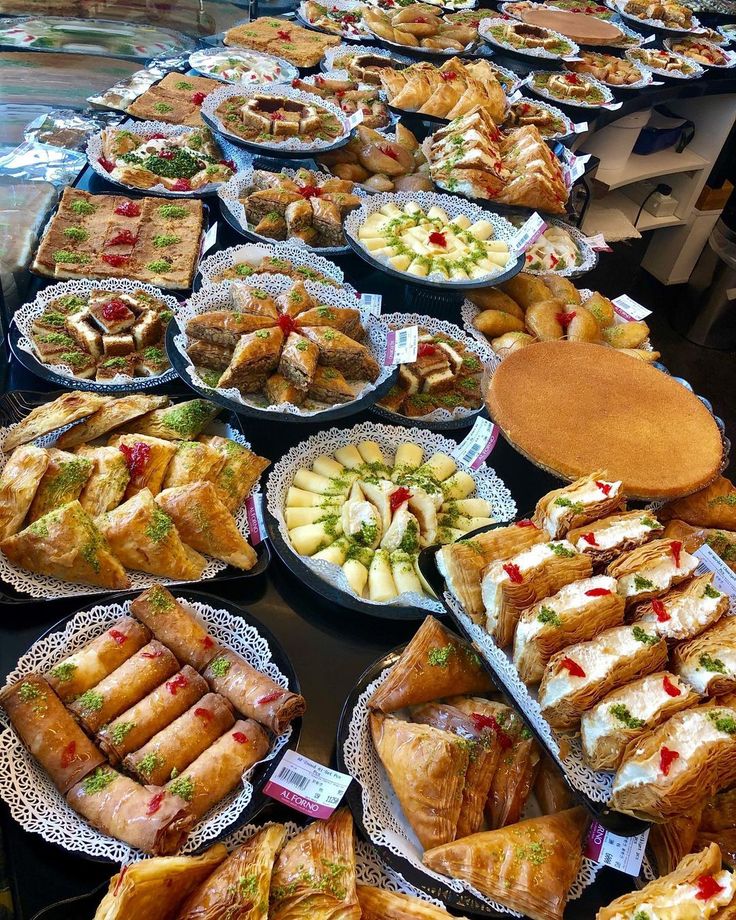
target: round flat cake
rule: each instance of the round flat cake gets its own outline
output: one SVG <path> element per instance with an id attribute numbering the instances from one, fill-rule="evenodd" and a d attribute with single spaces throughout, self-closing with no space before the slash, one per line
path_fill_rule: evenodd
<path id="1" fill-rule="evenodd" d="M 583 45 L 598 44 L 618 44 L 625 34 L 615 25 L 609 22 L 590 15 L 561 10 L 547 9 L 528 9 L 520 12 L 520 17 L 528 24 L 557 31 L 579 44 Z"/>
<path id="2" fill-rule="evenodd" d="M 492 377 L 487 398 L 488 410 L 510 444 L 534 462 L 571 481 L 594 470 L 605 470 L 608 479 L 622 480 L 626 494 L 635 499 L 670 499 L 702 489 L 719 474 L 724 446 L 719 428 L 703 403 L 680 383 L 650 365 L 607 346 L 561 341 L 537 343 L 512 354 L 500 364 Z"/>

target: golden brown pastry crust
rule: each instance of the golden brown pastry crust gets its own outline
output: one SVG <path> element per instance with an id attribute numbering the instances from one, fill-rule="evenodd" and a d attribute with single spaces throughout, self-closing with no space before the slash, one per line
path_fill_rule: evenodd
<path id="1" fill-rule="evenodd" d="M 57 441 L 56 446 L 63 449 L 69 449 L 81 444 L 90 442 L 152 410 L 169 404 L 170 400 L 164 396 L 141 394 L 132 394 L 117 398 L 110 398 L 84 421 L 63 433 Z"/>
<path id="2" fill-rule="evenodd" d="M 0 476 L 0 541 L 18 532 L 21 528 L 49 463 L 49 456 L 46 450 L 29 444 L 17 448 L 10 457 Z"/>
<path id="3" fill-rule="evenodd" d="M 686 497 L 669 502 L 657 512 L 663 521 L 679 519 L 691 525 L 728 530 L 736 530 L 736 488 L 727 478 L 720 476 L 708 486 Z"/>
<path id="4" fill-rule="evenodd" d="M 11 428 L 3 446 L 4 451 L 8 452 L 21 445 L 91 415 L 110 401 L 109 397 L 103 397 L 96 394 L 79 391 L 74 391 L 65 394 L 52 402 L 36 407 L 20 422 Z"/>
<path id="5" fill-rule="evenodd" d="M 359 884 L 356 889 L 362 912 L 362 920 L 411 920 L 415 918 L 419 920 L 451 920 L 451 915 L 433 904 L 411 896 L 369 886 Z"/>

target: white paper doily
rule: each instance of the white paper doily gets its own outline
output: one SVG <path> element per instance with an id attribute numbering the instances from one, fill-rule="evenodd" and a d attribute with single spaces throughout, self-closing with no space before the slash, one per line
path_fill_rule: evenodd
<path id="1" fill-rule="evenodd" d="M 40 575 L 13 565 L 7 557 L 0 552 L 0 581 L 11 586 L 17 590 L 36 598 L 56 599 L 62 597 L 74 597 L 93 594 L 112 593 L 113 589 L 64 581 L 48 575 Z M 144 590 L 154 584 L 170 585 L 182 582 L 126 568 L 130 584 L 126 590 Z M 204 429 L 204 433 L 226 437 L 249 449 L 251 445 L 240 433 L 227 424 L 214 420 Z M 211 579 L 227 567 L 224 562 L 205 555 L 207 564 L 199 580 L 204 581 Z M 241 534 L 248 540 L 249 531 L 246 507 L 244 502 L 235 514 L 235 520 Z M 12 425 L 0 430 L 0 474 L 11 455 L 5 452 L 4 445 L 9 434 L 16 426 Z M 41 447 L 52 447 L 60 435 L 71 426 L 65 427 L 31 442 Z M 260 492 L 260 482 L 256 482 L 250 494 Z"/>
<path id="2" fill-rule="evenodd" d="M 331 455 L 341 447 L 367 440 L 375 440 L 391 461 L 401 443 L 415 443 L 423 449 L 425 461 L 435 452 L 441 451 L 451 455 L 457 447 L 456 442 L 428 430 L 365 422 L 348 429 L 332 428 L 314 435 L 292 448 L 274 465 L 269 476 L 266 491 L 268 510 L 278 523 L 279 532 L 289 550 L 320 579 L 330 583 L 349 595 L 355 595 L 339 565 L 297 554 L 291 545 L 284 517 L 287 493 L 297 471 L 301 468 L 310 469 L 315 459 L 322 455 Z M 472 473 L 476 486 L 474 496 L 489 500 L 492 509 L 491 515 L 499 521 L 512 520 L 516 513 L 516 506 L 509 490 L 492 468 L 485 465 Z M 393 605 L 414 606 L 441 613 L 444 609 L 440 601 L 425 594 L 407 592 L 399 595 L 388 603 Z M 385 606 L 386 602 L 373 601 L 367 598 L 359 598 L 363 604 Z"/>
<path id="3" fill-rule="evenodd" d="M 630 48 L 624 53 L 628 59 L 639 65 L 648 68 L 654 75 L 681 80 L 694 79 L 702 76 L 705 72 L 701 65 L 696 62 L 683 57 L 665 49 L 647 49 L 643 48 Z M 665 50 L 668 54 L 685 62 L 690 69 L 687 73 L 676 70 L 668 70 L 662 67 L 657 67 L 648 56 L 651 51 Z"/>
<path id="4" fill-rule="evenodd" d="M 0 711 L 0 796 L 7 804 L 14 819 L 23 829 L 65 849 L 121 863 L 143 858 L 145 854 L 95 829 L 69 806 L 43 769 L 22 743 L 4 711 Z M 102 605 L 77 613 L 62 631 L 52 633 L 38 640 L 19 660 L 17 666 L 8 676 L 8 685 L 33 672 L 44 673 L 108 629 L 123 616 L 130 615 L 130 599 L 120 603 Z M 197 601 L 187 602 L 217 641 L 240 654 L 254 667 L 266 674 L 281 687 L 288 688 L 288 680 L 273 662 L 267 641 L 240 617 Z M 243 774 L 243 785 L 219 803 L 194 827 L 182 849 L 181 853 L 192 853 L 221 834 L 236 820 L 251 801 L 253 789 L 250 779 L 255 766 Z M 289 740 L 292 730 L 291 725 L 276 741 L 262 762 L 272 760 Z"/>
<path id="5" fill-rule="evenodd" d="M 610 88 L 588 74 L 577 74 L 579 79 L 595 87 L 603 96 L 603 102 L 587 102 L 579 98 L 562 99 L 549 92 L 545 86 L 539 85 L 534 81 L 538 77 L 560 75 L 558 71 L 534 71 L 529 76 L 527 81 L 528 85 L 533 92 L 554 103 L 560 103 L 587 109 L 597 109 L 613 101 L 614 97 Z"/>
<path id="6" fill-rule="evenodd" d="M 268 274 L 255 276 L 236 281 L 225 281 L 203 288 L 181 306 L 176 320 L 181 331 L 174 337 L 174 344 L 187 364 L 187 373 L 192 382 L 199 388 L 213 389 L 199 376 L 186 351 L 188 340 L 185 330 L 187 322 L 196 316 L 210 311 L 232 309 L 230 286 L 234 284 L 262 290 L 274 297 L 291 290 L 294 280 L 283 275 Z M 366 335 L 365 344 L 379 365 L 380 374 L 374 383 L 366 382 L 353 398 L 358 401 L 387 381 L 395 369 L 391 366 L 383 367 L 386 344 L 387 327 L 348 291 L 318 282 L 306 281 L 305 288 L 318 304 L 359 310 Z M 264 397 L 256 398 L 259 394 L 242 394 L 237 388 L 217 388 L 217 392 L 238 403 L 277 416 L 283 414 L 295 414 L 318 418 L 320 413 L 335 408 L 335 405 L 323 405 L 319 408 L 311 409 L 289 403 L 269 405 Z"/>
<path id="7" fill-rule="evenodd" d="M 490 45 L 526 56 L 534 57 L 544 60 L 559 60 L 565 57 L 577 56 L 580 50 L 577 44 L 566 36 L 547 27 L 543 31 L 560 41 L 570 46 L 564 54 L 554 53 L 542 47 L 518 47 L 509 42 L 500 40 L 494 37 L 489 30 L 493 27 L 509 25 L 509 20 L 500 18 L 482 18 L 477 29 L 480 37 Z"/>
<path id="8" fill-rule="evenodd" d="M 461 342 L 467 350 L 476 355 L 481 362 L 485 371 L 488 365 L 495 362 L 495 356 L 487 341 L 484 343 L 474 337 L 470 337 L 456 325 L 448 321 L 440 320 L 430 316 L 397 312 L 389 314 L 382 314 L 381 319 L 388 327 L 398 329 L 416 325 L 424 328 L 434 334 L 443 334 Z M 481 396 L 480 405 L 474 408 L 459 406 L 451 410 L 440 408 L 416 418 L 424 422 L 443 422 L 462 419 L 475 415 L 483 408 Z M 400 421 L 404 418 L 400 413 L 392 412 L 377 404 L 372 407 L 372 411 L 392 421 Z"/>
<path id="9" fill-rule="evenodd" d="M 268 244 L 260 243 L 247 243 L 221 250 L 210 256 L 200 263 L 199 270 L 204 287 L 218 282 L 217 276 L 239 264 L 257 265 L 266 257 L 286 259 L 298 267 L 303 267 L 311 269 L 333 279 L 342 289 L 354 294 L 356 290 L 345 281 L 343 272 L 335 263 L 302 247 L 289 242 L 272 242 Z"/>
<path id="10" fill-rule="evenodd" d="M 577 246 L 580 262 L 562 269 L 532 269 L 526 262 L 523 271 L 528 274 L 540 275 L 555 274 L 565 277 L 575 276 L 583 274 L 594 268 L 598 260 L 597 254 L 588 242 L 586 236 L 576 227 L 563 221 L 545 217 L 545 223 L 551 227 L 558 227 L 569 235 Z"/>
<path id="11" fill-rule="evenodd" d="M 159 289 L 151 285 L 124 279 L 112 278 L 108 281 L 100 280 L 95 281 L 86 279 L 66 281 L 43 288 L 33 301 L 17 309 L 13 315 L 13 319 L 22 336 L 18 343 L 20 348 L 40 361 L 30 341 L 32 323 L 46 310 L 50 302 L 66 294 L 88 295 L 91 291 L 102 290 L 131 294 L 138 290 L 142 290 L 161 301 L 175 316 L 179 308 L 179 303 L 174 297 L 165 294 Z M 102 382 L 82 380 L 74 375 L 72 368 L 67 365 L 41 362 L 51 372 L 61 379 L 65 385 L 71 381 L 85 385 L 84 389 L 102 392 L 122 388 L 129 390 L 147 389 L 159 386 L 176 378 L 176 373 L 171 367 L 163 373 L 152 377 L 139 377 L 133 378 L 118 374 L 109 380 Z M 74 384 L 69 384 L 73 390 Z"/>
<path id="12" fill-rule="evenodd" d="M 372 681 L 358 699 L 351 718 L 343 748 L 343 756 L 347 770 L 360 786 L 363 809 L 363 825 L 372 842 L 407 860 L 415 870 L 422 873 L 434 882 L 440 882 L 458 893 L 467 892 L 499 912 L 516 916 L 520 914 L 488 898 L 467 882 L 442 875 L 425 866 L 422 860 L 422 847 L 403 814 L 400 804 L 374 746 L 370 731 L 368 701 L 376 690 L 388 677 L 392 668 L 388 666 L 377 679 Z M 578 898 L 593 882 L 600 866 L 584 857 L 580 871 L 570 890 L 570 899 Z"/>
<path id="13" fill-rule="evenodd" d="M 297 9 L 297 16 L 311 28 L 324 34 L 339 36 L 356 41 L 362 41 L 372 37 L 372 33 L 368 33 L 359 16 L 358 22 L 344 25 L 337 31 L 329 30 L 309 19 L 306 10 L 306 0 L 301 0 Z M 331 0 L 323 4 L 328 12 L 360 12 L 363 5 L 359 0 Z M 340 24 L 335 21 L 336 26 Z"/>
<path id="14" fill-rule="evenodd" d="M 101 131 L 89 137 L 86 149 L 88 163 L 95 173 L 105 180 L 123 188 L 142 193 L 170 197 L 201 197 L 214 194 L 224 182 L 212 182 L 195 189 L 183 191 L 174 191 L 159 183 L 149 188 L 130 185 L 114 177 L 98 161 L 103 154 Z M 201 132 L 202 128 L 190 127 L 156 121 L 129 122 L 122 128 L 113 125 L 105 130 L 111 131 L 124 130 L 144 140 L 155 134 L 159 134 L 168 137 L 179 137 Z M 214 141 L 220 147 L 224 160 L 232 160 L 239 171 L 251 163 L 251 157 L 244 149 L 223 138 L 214 137 Z"/>
<path id="15" fill-rule="evenodd" d="M 372 45 L 363 45 L 359 46 L 343 44 L 326 49 L 324 57 L 320 68 L 326 72 L 345 69 L 347 65 L 341 62 L 341 58 L 348 56 L 365 56 L 385 58 L 391 61 L 393 65 L 401 67 L 416 63 L 412 58 L 395 55 L 389 50 Z"/>

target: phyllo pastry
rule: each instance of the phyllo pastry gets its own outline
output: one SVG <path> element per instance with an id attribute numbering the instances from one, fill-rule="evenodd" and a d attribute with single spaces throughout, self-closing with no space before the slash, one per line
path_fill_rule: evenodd
<path id="1" fill-rule="evenodd" d="M 566 646 L 591 639 L 604 630 L 622 624 L 624 619 L 624 600 L 616 593 L 616 581 L 609 576 L 599 575 L 565 585 L 555 595 L 545 598 L 522 612 L 515 632 L 513 660 L 521 678 L 527 683 L 536 683 L 541 680 L 547 663 L 552 656 Z"/>
<path id="2" fill-rule="evenodd" d="M 244 335 L 239 339 L 229 365 L 221 376 L 217 384 L 218 388 L 236 388 L 243 394 L 258 392 L 262 389 L 268 376 L 277 369 L 284 339 L 283 332 L 277 326 Z"/>
<path id="3" fill-rule="evenodd" d="M 639 625 L 616 627 L 606 630 L 591 640 L 567 647 L 553 656 L 548 663 L 540 685 L 538 698 L 543 714 L 552 727 L 562 731 L 579 727 L 582 714 L 602 699 L 607 693 L 633 680 L 662 668 L 667 660 L 667 646 L 664 640 Z"/>
<path id="4" fill-rule="evenodd" d="M 290 290 L 284 292 L 276 298 L 278 306 L 282 312 L 292 317 L 296 317 L 307 311 L 313 310 L 317 305 L 313 297 L 310 295 L 302 281 L 298 281 L 293 284 Z"/>
<path id="5" fill-rule="evenodd" d="M 55 786 L 63 794 L 104 762 L 105 758 L 87 737 L 46 681 L 40 675 L 31 673 L 0 691 L 0 704 L 5 710 L 14 728 L 26 747 L 47 772 Z"/>
<path id="6" fill-rule="evenodd" d="M 736 899 L 736 875 L 722 867 L 722 857 L 718 846 L 712 844 L 701 851 L 684 856 L 673 872 L 650 882 L 640 890 L 627 893 L 598 911 L 595 920 L 637 920 L 644 917 L 682 919 L 690 918 L 727 920 L 734 915 L 731 909 Z"/>
<path id="7" fill-rule="evenodd" d="M 122 564 L 113 553 L 106 538 L 77 501 L 73 501 L 39 519 L 19 533 L 5 539 L 0 545 L 0 550 L 12 563 L 39 574 L 53 576 L 64 581 L 85 583 L 118 590 L 128 588 L 129 582 Z"/>
<path id="8" fill-rule="evenodd" d="M 697 526 L 727 530 L 736 530 L 736 487 L 726 478 L 721 476 L 705 488 L 692 494 L 665 504 L 660 511 L 661 520 L 678 519 Z"/>
<path id="9" fill-rule="evenodd" d="M 316 306 L 301 313 L 299 317 L 299 325 L 310 326 L 324 326 L 336 329 L 354 340 L 360 340 L 364 335 L 364 331 L 359 310 L 351 308 L 323 305 Z"/>
<path id="10" fill-rule="evenodd" d="M 302 326 L 301 334 L 315 344 L 319 350 L 319 358 L 321 363 L 327 366 L 336 368 L 341 371 L 350 379 L 366 379 L 372 382 L 379 376 L 380 369 L 375 359 L 366 346 L 358 342 L 336 329 L 320 326 Z"/>
<path id="11" fill-rule="evenodd" d="M 319 350 L 315 344 L 296 332 L 291 332 L 286 339 L 279 362 L 278 371 L 298 389 L 303 392 L 308 391 L 314 378 L 319 358 Z"/>
<path id="12" fill-rule="evenodd" d="M 3 451 L 8 452 L 22 444 L 28 443 L 44 435 L 91 415 L 110 401 L 108 397 L 80 391 L 65 393 L 54 401 L 37 406 L 21 421 L 11 427 L 3 445 Z"/>
<path id="13" fill-rule="evenodd" d="M 357 884 L 357 894 L 362 913 L 362 920 L 411 920 L 415 918 L 419 920 L 451 920 L 451 915 L 442 908 L 438 907 L 431 903 L 412 896 L 370 886 Z"/>
<path id="14" fill-rule="evenodd" d="M 659 597 L 636 605 L 633 611 L 635 621 L 645 624 L 647 628 L 668 640 L 684 640 L 693 638 L 714 624 L 729 611 L 729 597 L 713 587 L 713 573 L 707 573 L 689 581 Z"/>
<path id="15" fill-rule="evenodd" d="M 197 315 L 188 320 L 186 327 L 187 336 L 195 342 L 188 347 L 188 352 L 194 361 L 196 356 L 192 352 L 193 347 L 202 342 L 225 349 L 230 355 L 241 336 L 265 328 L 271 328 L 274 324 L 274 320 L 268 317 L 238 312 L 231 310 L 209 311 Z M 205 366 L 216 366 L 211 363 Z"/>
<path id="16" fill-rule="evenodd" d="M 423 724 L 412 723 L 381 713 L 371 713 L 370 727 L 374 745 L 407 820 L 423 848 L 427 849 L 455 839 L 469 760 L 469 749 L 457 735 Z"/>
<path id="17" fill-rule="evenodd" d="M 176 446 L 176 452 L 168 465 L 162 485 L 162 489 L 167 489 L 189 485 L 196 482 L 215 478 L 224 464 L 224 457 L 216 450 L 203 442 L 186 440 L 179 442 Z"/>
<path id="18" fill-rule="evenodd" d="M 286 828 L 280 824 L 272 824 L 259 830 L 243 844 L 235 849 L 219 866 L 189 897 L 176 915 L 176 920 L 228 920 L 260 920 L 268 915 L 269 894 L 273 864 L 286 836 Z"/>
<path id="19" fill-rule="evenodd" d="M 651 825 L 648 840 L 648 846 L 656 864 L 656 868 L 660 876 L 666 875 L 673 871 L 685 855 L 709 844 L 703 843 L 696 844 L 701 817 L 704 807 L 701 803 L 691 811 L 680 816 L 661 823 Z"/>
<path id="20" fill-rule="evenodd" d="M 0 541 L 18 532 L 22 526 L 43 476 L 49 463 L 49 455 L 47 451 L 34 445 L 24 445 L 14 451 L 0 475 Z"/>
<path id="21" fill-rule="evenodd" d="M 674 670 L 700 693 L 709 696 L 719 696 L 736 690 L 736 617 L 727 616 L 695 638 L 680 644 L 674 649 L 673 660 Z"/>
<path id="22" fill-rule="evenodd" d="M 355 393 L 341 371 L 334 367 L 326 367 L 318 365 L 310 384 L 307 394 L 310 398 L 320 402 L 328 403 L 344 403 L 352 401 L 355 397 Z"/>
<path id="23" fill-rule="evenodd" d="M 75 454 L 92 463 L 92 471 L 79 496 L 80 503 L 86 512 L 93 518 L 116 507 L 122 502 L 130 479 L 130 472 L 124 455 L 119 449 L 108 446 L 94 447 L 83 445 L 75 449 Z"/>
<path id="24" fill-rule="evenodd" d="M 423 854 L 424 863 L 431 869 L 449 877 L 467 881 L 486 896 L 535 920 L 561 920 L 571 887 L 578 874 L 582 860 L 582 843 L 588 820 L 583 809 L 578 807 L 552 815 L 529 819 L 501 829 L 483 832 L 437 847 Z"/>
<path id="25" fill-rule="evenodd" d="M 166 471 L 176 451 L 176 445 L 169 441 L 163 439 L 136 434 L 122 434 L 112 436 L 107 446 L 117 449 L 124 457 L 129 474 L 129 479 L 124 496 L 128 500 L 144 490 L 149 490 L 154 496 L 161 490 Z"/>
<path id="26" fill-rule="evenodd" d="M 171 650 L 179 661 L 187 664 L 199 671 L 203 671 L 209 662 L 220 650 L 220 646 L 209 634 L 198 618 L 172 595 L 170 591 L 161 585 L 154 585 L 133 599 L 131 603 L 131 610 L 135 617 L 147 626 L 156 638 L 164 645 Z"/>
<path id="27" fill-rule="evenodd" d="M 613 782 L 611 805 L 618 811 L 648 820 L 659 822 L 689 811 L 699 804 L 703 798 L 729 787 L 736 781 L 736 709 L 729 706 L 705 705 L 680 711 L 659 727 L 633 743 L 626 751 Z"/>
<path id="28" fill-rule="evenodd" d="M 69 449 L 90 442 L 119 427 L 127 424 L 153 410 L 169 405 L 170 401 L 167 396 L 143 394 L 132 394 L 117 398 L 109 398 L 82 422 L 62 434 L 55 444 L 58 448 Z"/>
<path id="29" fill-rule="evenodd" d="M 577 480 L 568 486 L 550 492 L 538 501 L 533 519 L 537 526 L 546 530 L 552 539 L 558 539 L 565 536 L 569 531 L 625 508 L 625 497 L 622 491 L 622 481 L 605 481 L 603 472 L 597 472 Z"/>
<path id="30" fill-rule="evenodd" d="M 353 821 L 349 811 L 343 808 L 338 810 L 325 822 L 315 821 L 283 847 L 273 868 L 270 896 L 269 920 L 300 920 L 307 917 L 311 920 L 361 920 L 361 910 L 356 891 Z"/>
<path id="31" fill-rule="evenodd" d="M 545 541 L 546 534 L 530 521 L 520 521 L 505 527 L 499 527 L 477 535 L 471 539 L 465 539 L 443 546 L 436 554 L 437 567 L 444 577 L 447 587 L 457 599 L 474 622 L 480 622 L 485 612 L 481 590 L 482 572 L 488 564 L 496 560 L 515 556 L 534 545 Z"/>
<path id="32" fill-rule="evenodd" d="M 208 879 L 216 868 L 227 858 L 227 848 L 219 842 L 198 856 L 176 856 L 151 858 L 128 864 L 110 879 L 108 890 L 97 909 L 94 920 L 127 920 L 134 917 L 160 917 L 162 910 L 176 910 L 186 898 Z"/>
<path id="33" fill-rule="evenodd" d="M 663 528 L 650 511 L 628 511 L 611 515 L 583 526 L 574 528 L 568 532 L 567 538 L 578 550 L 590 556 L 595 566 L 607 564 L 620 555 L 628 552 L 640 546 L 656 536 L 660 536 Z"/>
<path id="34" fill-rule="evenodd" d="M 307 394 L 299 390 L 287 379 L 277 372 L 268 377 L 264 385 L 264 393 L 269 405 L 282 405 L 286 403 L 290 403 L 294 405 L 302 405 Z"/>
<path id="35" fill-rule="evenodd" d="M 197 440 L 215 449 L 224 459 L 224 464 L 216 474 L 209 477 L 217 489 L 221 499 L 232 514 L 238 509 L 257 481 L 262 473 L 270 464 L 269 460 L 259 456 L 247 448 L 230 439 L 217 436 L 200 435 Z"/>
<path id="36" fill-rule="evenodd" d="M 486 628 L 501 648 L 511 644 L 521 610 L 555 593 L 566 584 L 590 576 L 592 572 L 592 564 L 587 556 L 578 552 L 567 540 L 537 544 L 512 557 L 490 563 L 484 571 L 481 586 L 481 590 L 486 612 Z"/>
<path id="37" fill-rule="evenodd" d="M 685 550 L 681 541 L 657 539 L 619 557 L 607 567 L 606 573 L 617 579 L 618 592 L 625 600 L 628 606 L 636 602 L 656 597 L 683 581 L 694 573 L 698 565 L 698 559 Z"/>
<path id="38" fill-rule="evenodd" d="M 448 630 L 434 617 L 428 616 L 404 650 L 388 676 L 373 694 L 368 703 L 370 708 L 384 712 L 393 712 L 404 707 L 432 701 L 455 694 L 472 694 L 490 691 L 493 685 L 476 652 L 456 635 Z"/>
<path id="39" fill-rule="evenodd" d="M 231 298 L 233 310 L 237 313 L 247 314 L 266 317 L 275 322 L 280 314 L 275 300 L 263 290 L 240 283 L 233 283 L 231 287 Z"/>
<path id="40" fill-rule="evenodd" d="M 542 759 L 534 783 L 534 795 L 542 814 L 554 814 L 574 806 L 575 800 L 559 767 L 550 756 L 545 755 Z"/>
<path id="41" fill-rule="evenodd" d="M 79 498 L 83 488 L 92 473 L 93 465 L 90 460 L 53 448 L 48 448 L 48 465 L 39 484 L 28 514 L 28 523 L 32 523 L 48 513 Z"/>
<path id="42" fill-rule="evenodd" d="M 696 840 L 699 846 L 706 846 L 711 842 L 717 842 L 721 850 L 724 860 L 733 868 L 736 863 L 736 789 L 730 789 L 706 800 L 703 806 L 695 809 L 691 814 L 695 821 L 697 833 Z M 693 851 L 692 846 L 683 852 Z"/>
<path id="43" fill-rule="evenodd" d="M 584 713 L 581 720 L 582 749 L 586 760 L 594 770 L 617 770 L 627 745 L 661 724 L 672 715 L 697 703 L 699 699 L 697 692 L 685 681 L 671 672 L 661 671 L 636 680 L 608 694 L 596 705 Z"/>
<path id="44" fill-rule="evenodd" d="M 252 569 L 258 559 L 255 551 L 240 532 L 232 515 L 220 499 L 213 483 L 200 481 L 176 488 L 165 489 L 157 495 L 155 501 L 173 521 L 182 540 L 187 546 L 246 571 Z"/>
<path id="45" fill-rule="evenodd" d="M 173 440 L 194 440 L 213 419 L 223 411 L 220 407 L 204 399 L 193 399 L 165 408 L 153 410 L 136 420 L 134 424 L 127 426 L 127 430 L 152 437 Z"/>
<path id="46" fill-rule="evenodd" d="M 195 581 L 199 579 L 207 564 L 205 559 L 193 549 L 184 544 L 172 520 L 156 503 L 150 491 L 146 488 L 115 509 L 97 518 L 98 527 L 109 543 L 114 553 L 126 567 L 182 581 Z"/>

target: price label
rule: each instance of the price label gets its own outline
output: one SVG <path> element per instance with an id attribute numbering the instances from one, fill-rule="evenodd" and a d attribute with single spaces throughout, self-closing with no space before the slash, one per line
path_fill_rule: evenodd
<path id="1" fill-rule="evenodd" d="M 263 516 L 263 493 L 255 493 L 247 497 L 246 502 L 246 514 L 248 523 L 250 539 L 251 544 L 255 546 L 262 542 L 266 537 L 266 531 Z"/>
<path id="2" fill-rule="evenodd" d="M 513 94 L 508 97 L 508 101 L 509 105 L 511 105 L 517 102 L 522 99 L 522 94 L 519 88 Z"/>
<path id="3" fill-rule="evenodd" d="M 529 248 L 544 232 L 547 228 L 547 224 L 536 211 L 522 226 L 509 244 L 511 252 L 517 255 Z"/>
<path id="4" fill-rule="evenodd" d="M 461 464 L 474 471 L 480 468 L 495 447 L 498 437 L 498 427 L 489 420 L 478 416 L 470 432 L 452 453 Z"/>
<path id="5" fill-rule="evenodd" d="M 364 118 L 364 112 L 361 108 L 347 118 L 348 124 L 351 129 L 356 127 L 363 122 Z"/>
<path id="6" fill-rule="evenodd" d="M 573 124 L 573 129 L 574 133 L 583 133 L 587 131 L 589 126 L 587 121 L 577 123 Z"/>
<path id="7" fill-rule="evenodd" d="M 595 235 L 590 237 L 586 237 L 586 241 L 595 252 L 612 252 L 611 248 L 607 243 L 602 232 Z"/>
<path id="8" fill-rule="evenodd" d="M 330 817 L 339 804 L 351 782 L 351 777 L 319 764 L 292 750 L 287 750 L 264 788 L 265 794 L 301 813 L 324 820 Z"/>
<path id="9" fill-rule="evenodd" d="M 601 107 L 608 110 L 617 110 L 621 108 L 623 104 L 622 100 L 617 102 L 611 102 L 603 104 Z"/>
<path id="10" fill-rule="evenodd" d="M 200 257 L 205 255 L 209 250 L 215 246 L 217 240 L 218 226 L 217 221 L 214 221 L 203 237 L 202 242 Z"/>
<path id="11" fill-rule="evenodd" d="M 380 316 L 382 301 L 382 294 L 362 293 L 359 298 L 361 309 L 365 309 L 374 316 Z"/>
<path id="12" fill-rule="evenodd" d="M 612 300 L 616 313 L 624 319 L 628 321 L 635 321 L 642 320 L 653 312 L 635 301 L 629 296 L 624 294 L 617 297 Z"/>
<path id="13" fill-rule="evenodd" d="M 641 41 L 641 45 L 644 45 L 652 43 L 656 40 L 656 36 L 653 34 L 652 34 Z"/>
<path id="14" fill-rule="evenodd" d="M 389 330 L 387 334 L 384 366 L 392 366 L 398 364 L 411 363 L 417 361 L 419 331 L 416 325 L 397 330 Z"/>
<path id="15" fill-rule="evenodd" d="M 648 85 L 653 86 L 657 86 L 664 85 L 664 81 L 652 80 L 650 84 Z"/>
<path id="16" fill-rule="evenodd" d="M 625 837 L 617 835 L 606 829 L 597 822 L 593 822 L 587 834 L 583 849 L 583 855 L 597 863 L 617 870 L 633 876 L 638 876 L 641 866 L 649 833 L 648 829 L 639 835 L 631 837 Z"/>
<path id="17" fill-rule="evenodd" d="M 584 175 L 586 166 L 590 158 L 589 153 L 578 157 L 570 156 L 568 162 L 563 167 L 563 172 L 565 176 L 567 185 L 570 186 L 578 179 Z"/>
<path id="18" fill-rule="evenodd" d="M 693 553 L 700 561 L 695 574 L 700 575 L 710 572 L 714 574 L 713 582 L 717 589 L 728 595 L 732 598 L 732 606 L 736 606 L 736 575 L 709 545 L 705 544 Z"/>
<path id="19" fill-rule="evenodd" d="M 566 62 L 580 62 L 584 60 L 584 59 L 578 56 L 570 55 L 572 56 L 562 56 L 562 60 Z"/>

